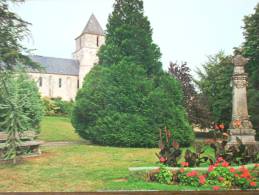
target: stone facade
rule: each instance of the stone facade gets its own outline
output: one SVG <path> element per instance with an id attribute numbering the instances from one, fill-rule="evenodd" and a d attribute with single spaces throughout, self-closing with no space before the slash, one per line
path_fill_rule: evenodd
<path id="1" fill-rule="evenodd" d="M 76 45 L 76 49 L 73 55 L 74 59 L 66 59 L 49 57 L 39 56 L 31 56 L 32 60 L 38 63 L 43 67 L 43 71 L 32 70 L 28 71 L 29 76 L 36 81 L 38 85 L 40 93 L 44 97 L 54 98 L 59 97 L 67 101 L 74 100 L 76 96 L 78 89 L 83 86 L 83 81 L 85 76 L 92 68 L 98 61 L 97 53 L 101 45 L 103 45 L 105 41 L 104 32 L 101 27 L 94 15 L 92 15 L 80 36 L 75 39 Z"/>

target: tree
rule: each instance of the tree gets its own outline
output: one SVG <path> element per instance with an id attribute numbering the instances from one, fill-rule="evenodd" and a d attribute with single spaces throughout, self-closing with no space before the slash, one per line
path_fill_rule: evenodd
<path id="1" fill-rule="evenodd" d="M 255 8 L 255 13 L 249 15 L 244 18 L 244 32 L 243 32 L 245 40 L 242 46 L 242 54 L 250 59 L 248 63 L 245 67 L 249 77 L 248 98 L 248 107 L 249 113 L 251 116 L 251 120 L 254 126 L 254 127 L 257 131 L 257 136 L 259 133 L 259 108 L 258 110 L 259 104 L 259 76 L 258 78 L 259 72 L 259 3 Z"/>
<path id="2" fill-rule="evenodd" d="M 202 127 L 208 127 L 211 121 L 210 116 L 210 112 L 208 111 L 208 107 L 207 102 L 204 97 L 200 94 L 198 94 L 195 90 L 193 82 L 193 79 L 190 73 L 190 68 L 188 67 L 186 62 L 181 64 L 173 63 L 171 61 L 169 68 L 169 73 L 177 79 L 181 84 L 183 90 L 184 100 L 184 105 L 188 114 L 189 121 L 193 124 L 198 125 Z"/>
<path id="3" fill-rule="evenodd" d="M 142 65 L 146 71 L 148 75 L 156 74 L 160 71 L 162 71 L 162 65 L 160 61 L 161 54 L 158 46 L 153 43 L 152 36 L 152 30 L 148 18 L 144 16 L 143 1 L 139 0 L 116 0 L 114 6 L 114 10 L 108 19 L 107 29 L 106 34 L 106 41 L 104 46 L 100 49 L 99 56 L 100 64 L 106 66 L 110 66 L 113 64 L 118 64 L 121 60 L 125 58 L 129 58 L 137 64 Z"/>
<path id="4" fill-rule="evenodd" d="M 200 79 L 195 81 L 201 91 L 202 95 L 207 98 L 208 103 L 209 107 L 209 111 L 211 112 L 213 122 L 218 123 L 223 123 L 227 125 L 229 124 L 231 119 L 232 101 L 232 89 L 230 85 L 233 72 L 233 65 L 231 61 L 231 56 L 226 56 L 223 52 L 219 52 L 219 53 L 213 56 L 208 56 L 208 61 L 203 66 L 203 70 L 198 70 L 197 72 Z"/>
<path id="5" fill-rule="evenodd" d="M 9 10 L 8 0 L 1 0 L 0 3 L 0 79 L 0 105 L 0 124 L 2 129 L 4 128 L 8 132 L 7 147 L 7 158 L 14 158 L 14 164 L 16 161 L 17 148 L 19 145 L 19 132 L 23 131 L 28 125 L 28 118 L 24 112 L 25 104 L 24 99 L 19 99 L 19 94 L 20 90 L 16 84 L 10 82 L 9 78 L 13 75 L 10 71 L 17 71 L 19 68 L 28 67 L 38 68 L 38 65 L 32 61 L 29 57 L 24 54 L 29 51 L 24 47 L 22 46 L 21 41 L 27 36 L 29 32 L 27 26 L 30 24 L 23 20 L 14 13 Z M 21 2 L 18 0 L 12 0 L 12 2 Z M 31 108 L 27 108 L 27 112 L 28 110 Z M 35 122 L 35 124 L 39 122 Z"/>
<path id="6" fill-rule="evenodd" d="M 177 81 L 168 74 L 162 71 L 162 66 L 160 60 L 160 53 L 158 47 L 152 42 L 152 31 L 149 22 L 143 13 L 143 2 L 140 0 L 116 0 L 114 6 L 114 10 L 110 16 L 107 28 L 106 43 L 101 49 L 99 53 L 100 62 L 90 72 L 85 78 L 83 86 L 78 92 L 75 103 L 75 108 L 72 115 L 72 123 L 79 135 L 96 143 L 106 145 L 138 147 L 156 147 L 159 139 L 159 128 L 167 127 L 173 130 L 173 135 L 180 144 L 187 145 L 193 141 L 194 137 L 193 132 L 188 122 L 186 112 L 183 106 L 181 87 Z"/>

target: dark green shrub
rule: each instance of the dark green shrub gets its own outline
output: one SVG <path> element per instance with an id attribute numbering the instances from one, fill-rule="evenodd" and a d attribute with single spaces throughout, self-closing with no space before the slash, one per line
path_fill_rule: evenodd
<path id="1" fill-rule="evenodd" d="M 159 138 L 159 128 L 166 126 L 175 128 L 182 132 L 178 134 L 186 137 L 179 139 L 179 143 L 185 145 L 190 144 L 194 136 L 191 128 L 187 121 L 187 117 L 181 104 L 181 91 L 178 82 L 173 78 L 167 74 L 163 73 L 154 79 L 147 78 L 142 67 L 125 60 L 120 63 L 109 68 L 97 66 L 87 75 L 82 89 L 78 92 L 72 117 L 72 123 L 79 135 L 86 139 L 92 140 L 95 143 L 106 145 L 144 147 L 155 147 Z"/>

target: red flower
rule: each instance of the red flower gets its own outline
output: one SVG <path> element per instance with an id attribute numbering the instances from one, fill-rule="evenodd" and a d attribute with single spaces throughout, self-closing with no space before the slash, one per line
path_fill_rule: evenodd
<path id="1" fill-rule="evenodd" d="M 192 171 L 188 173 L 187 174 L 188 177 L 192 177 L 197 176 L 198 172 L 197 174 L 197 171 Z"/>
<path id="2" fill-rule="evenodd" d="M 238 174 L 234 174 L 235 177 L 239 177 L 239 175 Z"/>
<path id="3" fill-rule="evenodd" d="M 239 171 L 244 172 L 242 171 L 246 170 L 246 168 L 243 164 L 239 169 Z"/>
<path id="4" fill-rule="evenodd" d="M 224 125 L 225 124 L 220 124 L 219 127 L 222 131 L 225 127 L 224 126 Z"/>
<path id="5" fill-rule="evenodd" d="M 222 177 L 218 177 L 219 182 L 220 181 L 223 181 L 225 179 Z"/>
<path id="6" fill-rule="evenodd" d="M 187 162 L 182 162 L 181 165 L 185 167 L 188 167 L 189 165 L 189 163 Z"/>
<path id="7" fill-rule="evenodd" d="M 256 187 L 257 183 L 256 185 L 256 182 L 250 182 L 250 186 L 255 187 Z"/>
<path id="8" fill-rule="evenodd" d="M 228 170 L 232 173 L 234 173 L 235 172 L 235 168 L 232 167 Z"/>
<path id="9" fill-rule="evenodd" d="M 221 157 L 218 157 L 217 160 L 217 162 L 221 162 L 225 160 Z"/>
<path id="10" fill-rule="evenodd" d="M 250 178 L 251 176 L 248 170 L 246 170 L 248 169 L 244 170 L 241 176 L 243 178 Z"/>
<path id="11" fill-rule="evenodd" d="M 224 167 L 228 167 L 229 165 L 229 163 L 225 161 L 224 162 L 223 161 L 221 165 Z"/>
<path id="12" fill-rule="evenodd" d="M 255 164 L 254 166 L 255 168 L 259 167 L 259 164 Z"/>
<path id="13" fill-rule="evenodd" d="M 166 158 L 165 158 L 161 156 L 159 159 L 160 162 L 163 163 L 166 161 Z"/>
<path id="14" fill-rule="evenodd" d="M 208 172 L 212 172 L 213 171 L 215 167 L 212 165 L 210 165 L 208 169 Z"/>
<path id="15" fill-rule="evenodd" d="M 179 170 L 182 174 L 184 172 L 184 168 L 182 168 Z"/>
<path id="16" fill-rule="evenodd" d="M 219 186 L 213 186 L 213 190 L 217 191 L 221 188 Z"/>
<path id="17" fill-rule="evenodd" d="M 205 176 L 201 175 L 200 177 L 199 175 L 199 183 L 203 185 L 203 183 L 204 185 L 206 181 Z"/>

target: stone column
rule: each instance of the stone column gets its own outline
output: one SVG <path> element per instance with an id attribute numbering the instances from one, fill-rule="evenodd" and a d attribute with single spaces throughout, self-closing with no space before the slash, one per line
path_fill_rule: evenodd
<path id="1" fill-rule="evenodd" d="M 244 66 L 248 61 L 248 59 L 240 55 L 236 55 L 233 59 L 234 67 L 234 72 L 232 78 L 232 84 L 233 90 L 232 97 L 232 120 L 230 126 L 230 138 L 229 145 L 236 144 L 236 137 L 240 138 L 244 144 L 254 144 L 256 143 L 255 138 L 255 132 L 256 132 L 253 128 L 251 121 L 249 119 L 247 104 L 247 94 L 248 76 L 245 72 Z"/>

